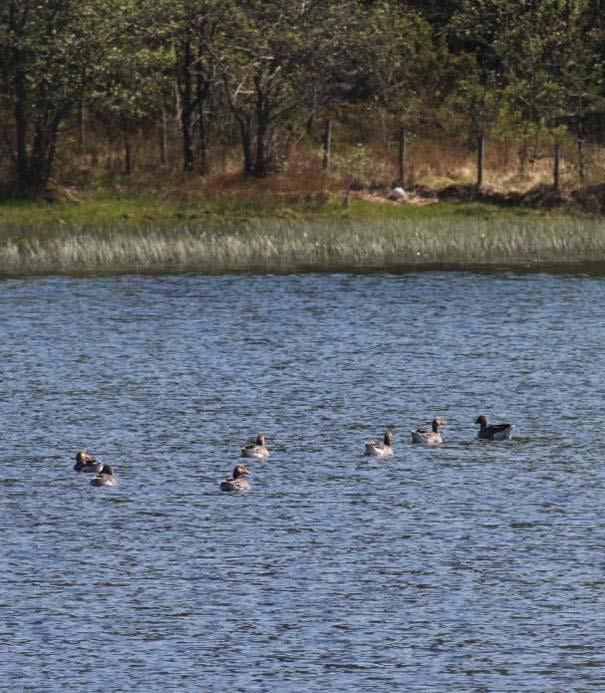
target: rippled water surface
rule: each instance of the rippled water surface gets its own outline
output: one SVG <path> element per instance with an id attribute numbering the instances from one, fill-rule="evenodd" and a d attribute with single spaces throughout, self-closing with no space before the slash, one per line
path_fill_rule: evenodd
<path id="1" fill-rule="evenodd" d="M 433 273 L 414 274 L 250 276 L 142 276 L 8 279 L 0 283 L 2 391 L 0 509 L 3 542 L 0 590 L 0 680 L 3 690 L 199 691 L 536 691 L 605 690 L 604 580 L 605 556 L 603 423 L 605 279 L 597 275 Z M 267 434 L 270 460 L 253 462 L 252 491 L 245 496 L 220 493 L 219 483 L 237 464 L 240 445 L 260 432 Z M 89 475 L 73 472 L 73 456 L 82 446 L 115 465 L 118 488 L 91 488 Z M 493 444 L 476 441 L 474 419 L 481 413 L 517 424 L 513 441 Z M 409 431 L 439 414 L 448 419 L 443 447 L 432 450 L 410 445 Z M 363 458 L 363 440 L 380 437 L 387 426 L 394 431 L 395 454 L 391 462 Z"/>

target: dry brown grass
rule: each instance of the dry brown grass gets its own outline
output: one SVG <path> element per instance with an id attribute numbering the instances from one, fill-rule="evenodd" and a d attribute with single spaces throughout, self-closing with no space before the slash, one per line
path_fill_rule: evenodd
<path id="1" fill-rule="evenodd" d="M 177 133 L 171 139 L 167 165 L 160 166 L 157 133 L 141 132 L 132 140 L 134 171 L 130 176 L 123 176 L 124 158 L 120 143 L 98 133 L 91 135 L 91 143 L 85 156 L 78 156 L 74 142 L 64 150 L 53 182 L 68 191 L 64 199 L 86 195 L 87 190 L 106 190 L 112 194 L 144 193 L 169 203 L 190 204 L 211 200 L 220 204 L 253 203 L 265 206 L 314 202 L 341 196 L 347 190 L 383 195 L 398 178 L 398 142 L 382 127 L 381 135 L 364 133 L 366 141 L 362 144 L 356 141 L 357 133 L 343 126 L 335 129 L 331 171 L 322 170 L 322 150 L 319 142 L 303 141 L 292 148 L 286 169 L 262 180 L 245 179 L 241 172 L 241 153 L 239 147 L 218 145 L 211 148 L 211 171 L 209 175 L 185 174 L 180 171 Z M 412 133 L 408 139 L 405 187 L 437 190 L 454 185 L 472 185 L 476 178 L 476 153 L 470 144 L 450 138 L 417 136 Z M 518 142 L 487 140 L 484 185 L 500 193 L 521 192 L 552 185 L 552 145 L 547 142 L 534 144 L 528 149 L 530 156 L 522 171 L 520 164 L 521 146 Z M 561 185 L 566 190 L 583 187 L 578 177 L 577 149 L 571 140 L 562 148 Z M 605 150 L 596 146 L 586 146 L 586 186 L 598 184 L 605 179 Z"/>

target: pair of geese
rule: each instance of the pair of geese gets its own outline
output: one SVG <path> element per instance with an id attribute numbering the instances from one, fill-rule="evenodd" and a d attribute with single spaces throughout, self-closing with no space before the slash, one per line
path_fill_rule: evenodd
<path id="1" fill-rule="evenodd" d="M 252 472 L 251 468 L 243 464 L 238 464 L 234 469 L 231 477 L 228 477 L 221 482 L 220 487 L 221 491 L 229 492 L 238 491 L 243 492 L 251 490 L 251 483 L 244 477 Z M 255 441 L 245 444 L 241 449 L 241 456 L 247 458 L 265 459 L 269 456 L 269 452 L 266 446 L 266 437 L 262 434 L 258 434 Z"/>
<path id="2" fill-rule="evenodd" d="M 484 440 L 507 440 L 511 438 L 514 425 L 509 423 L 488 424 L 487 416 L 481 415 L 475 421 L 480 427 L 477 437 Z M 411 432 L 412 442 L 414 443 L 432 446 L 442 444 L 443 438 L 439 428 L 447 423 L 442 417 L 437 417 L 432 422 L 431 429 L 419 428 Z M 393 454 L 392 442 L 393 436 L 392 431 L 386 430 L 383 442 L 369 441 L 365 443 L 365 455 L 375 457 L 387 457 Z"/>
<path id="3" fill-rule="evenodd" d="M 104 463 L 96 458 L 85 450 L 80 450 L 75 457 L 76 461 L 74 466 L 74 470 L 79 472 L 96 473 L 89 483 L 93 486 L 117 486 L 117 480 L 112 465 Z"/>

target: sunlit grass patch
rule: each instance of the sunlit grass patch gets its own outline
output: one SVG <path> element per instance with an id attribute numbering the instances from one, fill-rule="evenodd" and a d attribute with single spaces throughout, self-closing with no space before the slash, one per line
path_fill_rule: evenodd
<path id="1" fill-rule="evenodd" d="M 64 224 L 47 228 L 42 235 L 33 228 L 21 227 L 18 232 L 4 231 L 0 245 L 0 271 L 4 273 L 61 273 L 135 271 L 199 271 L 213 273 L 253 270 L 267 272 L 385 269 L 426 266 L 457 267 L 605 261 L 605 221 L 564 217 L 500 217 L 487 215 L 483 217 L 454 216 L 368 219 L 327 218 L 311 220 L 291 219 L 254 219 L 234 221 L 187 219 L 167 226 L 153 224 L 116 226 Z"/>

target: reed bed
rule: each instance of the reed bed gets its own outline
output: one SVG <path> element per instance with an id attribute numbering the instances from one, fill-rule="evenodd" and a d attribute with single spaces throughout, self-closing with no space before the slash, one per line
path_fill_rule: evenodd
<path id="1" fill-rule="evenodd" d="M 519 266 L 597 262 L 605 262 L 605 220 L 558 217 L 550 219 L 527 218 L 506 220 L 434 218 L 430 219 L 391 219 L 360 221 L 337 220 L 311 221 L 291 220 L 269 221 L 261 220 L 217 228 L 189 225 L 168 228 L 127 226 L 122 228 L 63 226 L 59 229 L 47 229 L 43 235 L 36 229 L 0 229 L 0 273 L 12 275 L 31 274 L 71 274 L 109 272 L 187 272 L 222 273 L 244 271 L 272 272 L 392 269 L 431 267 Z"/>

